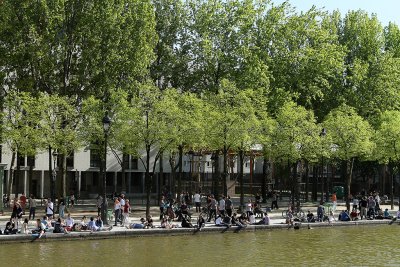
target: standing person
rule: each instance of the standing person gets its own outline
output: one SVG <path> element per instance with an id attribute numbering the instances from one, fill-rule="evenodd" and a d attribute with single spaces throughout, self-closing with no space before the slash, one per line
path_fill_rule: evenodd
<path id="1" fill-rule="evenodd" d="M 360 217 L 362 221 L 363 217 L 366 218 L 367 218 L 367 212 L 368 202 L 366 198 L 367 197 L 363 197 L 360 202 Z"/>
<path id="2" fill-rule="evenodd" d="M 129 225 L 130 223 L 129 218 L 130 208 L 131 208 L 130 204 L 129 199 L 126 199 L 125 201 L 125 205 L 123 207 L 123 219 L 122 226 Z"/>
<path id="3" fill-rule="evenodd" d="M 164 215 L 164 208 L 166 203 L 165 202 L 165 197 L 162 195 L 160 199 L 160 203 L 159 207 L 160 211 L 160 221 L 161 221 Z"/>
<path id="4" fill-rule="evenodd" d="M 274 208 L 278 209 L 278 196 L 276 192 L 274 190 L 272 194 L 271 210 L 275 209 Z"/>
<path id="5" fill-rule="evenodd" d="M 208 222 L 210 222 L 212 216 L 214 215 L 214 222 L 216 219 L 217 202 L 213 195 L 210 196 L 209 213 L 209 217 L 207 221 Z"/>
<path id="6" fill-rule="evenodd" d="M 246 211 L 247 217 L 248 219 L 253 211 L 253 204 L 251 199 L 249 199 L 247 204 L 246 205 Z"/>
<path id="7" fill-rule="evenodd" d="M 232 217 L 233 204 L 231 199 L 229 195 L 228 195 L 227 199 L 225 201 L 225 208 L 226 212 L 229 217 Z"/>
<path id="8" fill-rule="evenodd" d="M 331 197 L 332 205 L 333 203 L 332 210 L 333 212 L 336 211 L 337 201 L 337 197 L 336 192 L 333 192 L 332 196 Z"/>
<path id="9" fill-rule="evenodd" d="M 49 197 L 47 202 L 46 209 L 46 214 L 49 219 L 51 219 L 54 215 L 54 205 L 50 198 Z"/>
<path id="10" fill-rule="evenodd" d="M 25 214 L 25 210 L 27 199 L 25 193 L 21 193 L 23 194 L 20 196 L 20 203 L 23 213 L 24 214 Z"/>
<path id="11" fill-rule="evenodd" d="M 29 207 L 29 220 L 34 220 L 35 218 L 36 205 L 36 201 L 33 195 L 34 194 L 31 194 L 28 201 Z"/>
<path id="12" fill-rule="evenodd" d="M 218 207 L 219 211 L 219 212 L 223 218 L 225 215 L 225 196 L 221 196 L 223 197 L 220 199 Z"/>
<path id="13" fill-rule="evenodd" d="M 118 198 L 115 198 L 114 205 L 115 221 L 114 227 L 115 225 L 116 227 L 120 216 L 121 206 L 120 202 Z M 122 226 L 122 222 L 121 220 L 121 224 Z"/>
<path id="14" fill-rule="evenodd" d="M 75 197 L 73 192 L 70 197 L 70 200 L 71 208 L 73 208 L 75 203 Z"/>
<path id="15" fill-rule="evenodd" d="M 194 200 L 196 209 L 196 212 L 201 212 L 201 194 L 200 196 L 199 192 L 196 192 L 194 196 Z"/>
<path id="16" fill-rule="evenodd" d="M 323 222 L 324 218 L 324 214 L 325 212 L 322 200 L 320 203 L 320 204 L 317 209 L 317 218 L 319 222 Z"/>
<path id="17" fill-rule="evenodd" d="M 61 200 L 59 206 L 59 217 L 63 219 L 64 219 L 65 215 L 64 216 L 65 210 L 65 206 L 66 208 L 65 201 L 63 200 Z"/>
<path id="18" fill-rule="evenodd" d="M 101 195 L 99 194 L 97 198 L 97 202 L 96 204 L 98 212 L 98 216 L 102 215 L 101 214 L 101 210 L 103 203 L 103 199 Z"/>
<path id="19" fill-rule="evenodd" d="M 353 198 L 353 210 L 357 211 L 358 210 L 359 200 L 357 196 Z"/>

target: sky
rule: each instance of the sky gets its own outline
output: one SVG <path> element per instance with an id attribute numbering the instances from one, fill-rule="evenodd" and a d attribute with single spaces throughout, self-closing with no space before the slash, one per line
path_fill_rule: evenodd
<path id="1" fill-rule="evenodd" d="M 288 0 L 291 5 L 295 7 L 297 11 L 307 11 L 314 5 L 318 8 L 322 8 L 328 11 L 339 10 L 343 16 L 350 10 L 356 10 L 360 9 L 365 11 L 370 14 L 373 13 L 377 14 L 377 17 L 383 26 L 387 26 L 389 22 L 394 22 L 398 25 L 400 25 L 400 0 Z M 281 3 L 285 0 L 271 0 L 276 5 Z"/>

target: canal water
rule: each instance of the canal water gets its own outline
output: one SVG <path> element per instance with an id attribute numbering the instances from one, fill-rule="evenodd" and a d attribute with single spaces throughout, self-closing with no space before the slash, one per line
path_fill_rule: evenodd
<path id="1" fill-rule="evenodd" d="M 117 239 L 99 240 L 23 243 L 19 244 L 4 244 L 0 245 L 1 266 L 141 266 L 205 266 L 209 267 L 214 266 L 400 266 L 400 225 L 388 225 L 335 227 L 308 229 L 304 227 L 299 230 L 269 230 L 253 232 L 247 231 L 236 233 L 204 233 L 200 232 L 194 235 L 153 237 L 130 237 Z"/>

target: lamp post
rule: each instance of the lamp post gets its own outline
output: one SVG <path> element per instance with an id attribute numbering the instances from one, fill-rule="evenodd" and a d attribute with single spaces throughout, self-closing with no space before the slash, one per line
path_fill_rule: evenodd
<path id="1" fill-rule="evenodd" d="M 105 115 L 102 120 L 104 133 L 104 151 L 103 180 L 103 197 L 102 214 L 101 212 L 103 223 L 108 226 L 107 210 L 107 206 L 106 181 L 106 166 L 107 146 L 107 141 L 110 128 L 111 124 L 111 122 L 110 118 L 106 115 Z"/>
<path id="2" fill-rule="evenodd" d="M 57 162 L 58 153 L 55 149 L 52 154 L 53 160 L 52 180 L 51 183 L 51 198 L 53 203 L 55 203 L 55 184 L 57 176 L 56 166 Z"/>

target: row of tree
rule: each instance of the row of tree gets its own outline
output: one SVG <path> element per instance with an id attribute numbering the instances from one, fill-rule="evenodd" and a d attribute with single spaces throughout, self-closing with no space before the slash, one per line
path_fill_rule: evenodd
<path id="1" fill-rule="evenodd" d="M 82 143 L 103 147 L 104 135 L 101 129 L 101 120 L 106 112 L 113 118 L 113 126 L 110 140 L 112 148 L 141 157 L 140 148 L 148 154 L 156 148 L 157 152 L 155 162 L 169 156 L 174 171 L 182 172 L 182 155 L 189 150 L 209 150 L 224 158 L 221 176 L 217 172 L 214 180 L 227 181 L 227 153 L 234 149 L 242 159 L 253 143 L 263 144 L 265 157 L 269 160 L 285 159 L 294 164 L 300 159 L 315 162 L 321 157 L 335 156 L 348 162 L 347 188 L 350 193 L 352 162 L 356 158 L 398 163 L 397 149 L 396 120 L 400 99 L 400 30 L 393 22 L 383 28 L 377 17 L 360 10 L 348 12 L 343 18 L 337 10 L 331 13 L 315 8 L 300 14 L 287 2 L 275 6 L 272 1 L 226 0 L 90 0 L 26 1 L 5 0 L 0 3 L 0 75 L 3 85 L 1 92 L 0 104 L 5 111 L 1 136 L 13 153 L 34 154 L 39 148 L 56 149 L 65 156 Z M 146 180 L 149 201 L 152 169 L 148 156 L 142 161 L 146 167 Z M 328 131 L 322 142 L 319 133 L 323 127 Z"/>

